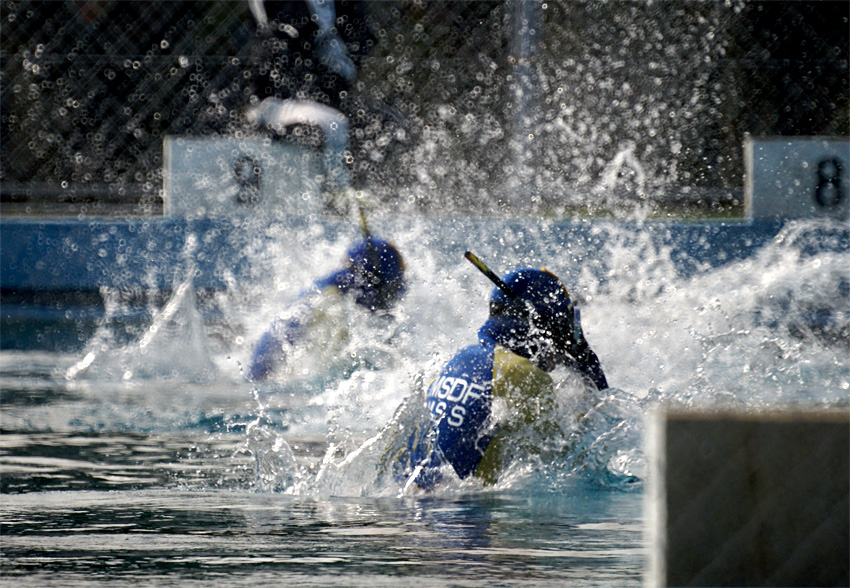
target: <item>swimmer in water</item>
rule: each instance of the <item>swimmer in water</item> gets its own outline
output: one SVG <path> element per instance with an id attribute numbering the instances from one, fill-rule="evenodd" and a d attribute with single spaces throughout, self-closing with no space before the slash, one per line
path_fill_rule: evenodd
<path id="1" fill-rule="evenodd" d="M 315 331 L 329 307 L 339 306 L 343 297 L 350 297 L 357 305 L 373 313 L 389 310 L 405 293 L 405 272 L 403 258 L 395 246 L 387 241 L 367 234 L 362 240 L 354 244 L 347 252 L 345 266 L 329 275 L 318 280 L 308 290 L 301 294 L 294 304 L 276 317 L 259 339 L 254 348 L 247 375 L 249 381 L 260 382 L 269 378 L 286 363 L 288 349 L 303 343 L 308 339 L 311 331 Z"/>
<path id="2" fill-rule="evenodd" d="M 461 479 L 473 476 L 494 484 L 510 448 L 512 434 L 528 426 L 541 430 L 558 425 L 547 419 L 555 402 L 553 381 L 549 373 L 559 365 L 579 372 L 588 385 L 602 391 L 609 386 L 599 360 L 590 347 L 581 328 L 578 312 L 564 284 L 553 274 L 544 269 L 526 268 L 514 270 L 499 278 L 470 253 L 466 256 L 496 283 L 490 298 L 489 317 L 478 332 L 478 342 L 461 350 L 442 369 L 428 387 L 425 396 L 430 418 L 430 430 L 414 431 L 392 467 L 397 480 L 406 480 L 406 491 L 431 491 L 441 478 L 440 467 L 448 463 Z M 493 413 L 495 399 L 504 402 L 509 417 L 498 422 Z"/>

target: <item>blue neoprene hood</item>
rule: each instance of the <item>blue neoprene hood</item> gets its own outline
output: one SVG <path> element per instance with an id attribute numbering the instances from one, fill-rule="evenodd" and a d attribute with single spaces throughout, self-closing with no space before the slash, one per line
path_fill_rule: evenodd
<path id="1" fill-rule="evenodd" d="M 320 289 L 329 286 L 335 286 L 345 293 L 353 295 L 357 303 L 373 311 L 388 308 L 405 293 L 404 262 L 398 250 L 388 241 L 374 237 L 368 237 L 354 244 L 347 252 L 348 266 L 317 281 L 315 285 Z"/>
<path id="2" fill-rule="evenodd" d="M 490 300 L 490 316 L 480 329 L 478 335 L 482 344 L 497 343 L 528 359 L 537 351 L 538 343 L 532 335 L 533 324 L 526 303 L 530 303 L 541 319 L 554 324 L 566 318 L 572 318 L 572 304 L 566 289 L 559 279 L 547 271 L 534 268 L 522 268 L 511 271 L 502 277 L 503 281 L 520 300 L 514 300 L 498 287 L 494 287 Z"/>
<path id="3" fill-rule="evenodd" d="M 534 268 L 520 268 L 505 274 L 502 278 L 503 282 L 522 300 L 531 303 L 540 316 L 547 318 L 554 318 L 560 316 L 566 316 L 572 312 L 571 300 L 565 287 L 557 277 L 545 270 Z M 491 309 L 495 305 L 501 305 L 505 306 L 514 303 L 507 294 L 498 287 L 493 288 L 490 299 Z"/>

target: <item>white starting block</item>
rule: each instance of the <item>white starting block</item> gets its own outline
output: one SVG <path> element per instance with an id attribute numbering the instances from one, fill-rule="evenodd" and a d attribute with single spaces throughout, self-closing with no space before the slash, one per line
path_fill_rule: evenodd
<path id="1" fill-rule="evenodd" d="M 202 217 L 230 217 L 293 218 L 320 215 L 326 207 L 325 192 L 331 192 L 331 198 L 348 187 L 349 179 L 345 161 L 348 147 L 348 120 L 337 110 L 315 102 L 267 98 L 247 112 L 248 119 L 271 132 L 253 137 L 222 136 L 218 137 L 166 137 L 164 141 L 164 211 L 166 215 L 192 219 Z M 278 135 L 288 127 L 297 124 L 311 125 L 321 129 L 324 139 L 323 153 L 280 140 Z"/>
<path id="2" fill-rule="evenodd" d="M 747 137 L 745 144 L 746 183 L 745 190 L 745 212 L 750 219 L 833 217 L 843 219 L 850 219 L 850 138 L 809 137 Z"/>
<path id="3" fill-rule="evenodd" d="M 320 213 L 323 206 L 323 192 L 324 170 L 320 155 L 305 148 L 260 136 L 244 138 L 228 137 L 182 137 L 168 136 L 164 141 L 164 215 L 184 218 L 215 217 L 238 217 L 267 215 L 271 218 L 282 216 L 303 216 Z"/>

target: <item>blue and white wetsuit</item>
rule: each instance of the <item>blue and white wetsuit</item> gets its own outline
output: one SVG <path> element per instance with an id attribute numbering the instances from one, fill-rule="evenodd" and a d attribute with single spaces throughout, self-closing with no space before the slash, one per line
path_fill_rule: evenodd
<path id="1" fill-rule="evenodd" d="M 316 333 L 316 327 L 323 324 L 342 325 L 340 298 L 347 295 L 359 306 L 374 312 L 389 309 L 405 293 L 404 264 L 401 255 L 390 242 L 374 237 L 368 237 L 350 247 L 347 253 L 347 266 L 315 282 L 312 287 L 300 295 L 297 301 L 286 311 L 274 319 L 255 345 L 247 376 L 252 381 L 257 382 L 268 378 L 287 358 L 287 349 L 303 344 L 312 336 L 318 345 L 322 345 L 322 336 L 326 339 L 327 346 L 326 353 L 332 355 L 335 348 L 332 344 L 340 338 L 334 333 Z"/>

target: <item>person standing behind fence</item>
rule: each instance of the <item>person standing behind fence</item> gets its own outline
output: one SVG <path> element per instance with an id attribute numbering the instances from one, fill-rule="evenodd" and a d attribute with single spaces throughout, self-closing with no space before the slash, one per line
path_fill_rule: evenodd
<path id="1" fill-rule="evenodd" d="M 254 70 L 252 100 L 260 101 L 270 97 L 285 99 L 311 100 L 344 111 L 343 103 L 357 75 L 359 61 L 375 43 L 366 24 L 365 3 L 357 1 L 337 2 L 330 0 L 279 1 L 265 0 L 249 0 L 249 7 L 257 25 L 257 38 L 252 54 L 252 63 Z"/>

